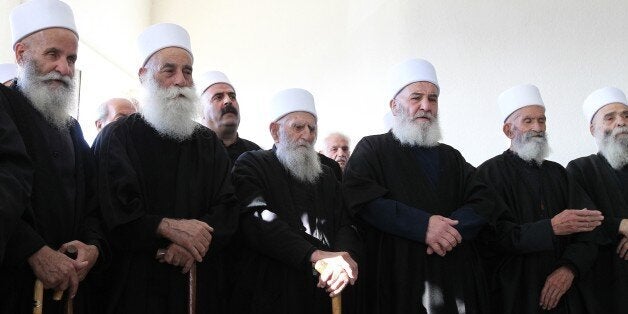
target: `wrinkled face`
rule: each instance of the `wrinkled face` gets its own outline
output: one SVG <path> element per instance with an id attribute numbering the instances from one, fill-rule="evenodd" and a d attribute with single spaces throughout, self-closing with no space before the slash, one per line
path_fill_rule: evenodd
<path id="1" fill-rule="evenodd" d="M 615 129 L 618 128 L 625 127 L 628 122 L 628 106 L 621 103 L 613 103 L 605 106 L 598 110 L 598 112 L 593 117 L 590 128 L 592 134 L 594 135 L 598 132 L 603 132 L 603 134 L 612 134 Z M 615 139 L 626 138 L 628 134 L 622 131 L 623 132 L 616 132 Z"/>
<path id="2" fill-rule="evenodd" d="M 51 28 L 40 31 L 29 36 L 16 44 L 15 49 L 17 63 L 22 67 L 27 67 L 28 64 L 34 64 L 38 75 L 44 75 L 55 72 L 64 77 L 73 78 L 75 70 L 75 63 L 77 59 L 78 39 L 76 35 L 71 31 L 61 28 Z M 50 88 L 67 87 L 67 81 L 52 78 L 43 82 Z"/>
<path id="3" fill-rule="evenodd" d="M 437 86 L 429 82 L 416 82 L 408 85 L 401 90 L 390 103 L 390 107 L 394 116 L 404 115 L 410 118 L 410 122 L 430 122 L 437 116 L 438 108 L 438 101 L 439 91 Z"/>
<path id="4" fill-rule="evenodd" d="M 546 130 L 546 125 L 545 108 L 537 105 L 530 105 L 516 110 L 507 120 L 504 126 L 504 131 L 509 138 L 512 139 L 518 136 L 520 137 L 524 134 L 530 131 L 534 132 L 535 136 L 542 136 Z"/>
<path id="5" fill-rule="evenodd" d="M 328 157 L 335 160 L 343 170 L 348 159 L 350 155 L 349 143 L 344 137 L 340 136 L 329 136 L 325 141 L 325 145 L 324 154 Z"/>
<path id="6" fill-rule="evenodd" d="M 278 143 L 280 139 L 279 134 L 279 128 L 281 128 L 291 142 L 296 143 L 300 146 L 313 146 L 317 137 L 317 122 L 315 117 L 311 113 L 305 112 L 293 112 L 280 119 L 279 121 L 271 123 L 271 134 L 275 142 Z"/>
<path id="7" fill-rule="evenodd" d="M 210 86 L 202 95 L 203 107 L 203 115 L 206 126 L 217 131 L 227 128 L 232 128 L 236 131 L 240 122 L 239 107 L 235 91 L 229 84 L 223 83 L 217 83 Z"/>
<path id="8" fill-rule="evenodd" d="M 192 57 L 186 50 L 174 47 L 169 47 L 160 50 L 151 56 L 145 66 L 141 68 L 139 73 L 141 81 L 145 79 L 144 76 L 148 73 L 147 68 L 152 68 L 154 74 L 154 78 L 160 87 L 165 88 L 174 86 L 179 87 L 189 87 L 193 86 L 192 69 Z"/>

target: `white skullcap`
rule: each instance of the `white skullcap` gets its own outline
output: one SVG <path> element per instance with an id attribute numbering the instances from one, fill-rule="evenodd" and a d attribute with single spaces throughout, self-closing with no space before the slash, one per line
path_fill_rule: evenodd
<path id="1" fill-rule="evenodd" d="M 594 116 L 597 111 L 606 105 L 613 103 L 621 103 L 628 106 L 628 103 L 625 95 L 620 89 L 612 87 L 605 87 L 592 92 L 585 100 L 583 106 L 583 111 L 588 123 L 591 123 Z"/>
<path id="2" fill-rule="evenodd" d="M 529 84 L 522 84 L 509 88 L 501 93 L 498 98 L 498 102 L 503 122 L 514 112 L 519 109 L 527 106 L 534 105 L 545 107 L 539 91 L 536 86 Z"/>
<path id="3" fill-rule="evenodd" d="M 389 90 L 389 94 L 392 100 L 404 88 L 411 83 L 424 81 L 425 82 L 429 82 L 439 87 L 435 70 L 431 63 L 422 59 L 410 59 L 391 68 L 388 74 Z"/>
<path id="4" fill-rule="evenodd" d="M 212 85 L 219 83 L 224 83 L 230 85 L 233 89 L 233 86 L 226 75 L 222 72 L 218 71 L 209 71 L 202 74 L 199 79 L 194 82 L 198 82 L 195 84 L 198 92 L 201 95 Z"/>
<path id="5" fill-rule="evenodd" d="M 10 22 L 13 42 L 12 46 L 15 50 L 15 45 L 24 38 L 36 32 L 50 28 L 65 28 L 75 33 L 78 38 L 78 33 L 76 29 L 73 13 L 70 7 L 64 2 L 57 0 L 31 0 L 19 5 L 13 9 L 10 15 Z"/>
<path id="6" fill-rule="evenodd" d="M 17 67 L 15 64 L 11 63 L 6 63 L 4 64 L 0 64 L 0 84 L 13 79 L 16 77 L 17 73 Z"/>
<path id="7" fill-rule="evenodd" d="M 140 68 L 144 66 L 153 54 L 164 48 L 175 47 L 183 49 L 187 51 L 193 59 L 191 47 L 190 37 L 187 31 L 182 27 L 178 25 L 170 23 L 159 23 L 151 26 L 144 30 L 139 36 L 137 40 L 138 54 L 138 64 Z"/>
<path id="8" fill-rule="evenodd" d="M 289 89 L 283 90 L 273 96 L 270 105 L 270 118 L 274 123 L 286 115 L 293 112 L 307 112 L 312 114 L 316 119 L 317 115 L 313 95 L 306 90 L 298 88 L 293 88 Z"/>

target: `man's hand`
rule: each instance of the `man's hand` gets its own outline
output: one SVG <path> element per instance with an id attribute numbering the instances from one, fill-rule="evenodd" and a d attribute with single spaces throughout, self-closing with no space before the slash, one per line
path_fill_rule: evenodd
<path id="1" fill-rule="evenodd" d="M 212 238 L 211 232 L 213 232 L 213 228 L 208 225 L 204 222 L 195 219 L 185 220 L 183 219 L 179 220 L 164 218 L 160 223 L 157 229 L 157 233 L 162 236 L 181 246 L 191 253 L 197 262 L 201 262 L 207 251 L 211 242 Z"/>
<path id="2" fill-rule="evenodd" d="M 181 266 L 183 274 L 187 273 L 191 268 L 195 261 L 195 260 L 191 253 L 181 246 L 173 243 L 168 246 L 163 255 L 157 255 L 156 258 L 159 262 L 164 263 L 164 262 L 175 266 Z"/>
<path id="3" fill-rule="evenodd" d="M 310 259 L 311 263 L 322 263 L 326 265 L 325 269 L 319 276 L 319 280 L 317 287 L 322 288 L 326 288 L 326 291 L 330 293 L 330 297 L 340 294 L 342 290 L 346 287 L 347 283 L 354 284 L 358 276 L 358 265 L 347 252 L 332 252 L 317 250 L 312 255 Z"/>
<path id="4" fill-rule="evenodd" d="M 88 261 L 77 261 L 70 258 L 60 252 L 52 250 L 49 246 L 44 246 L 28 258 L 28 262 L 36 277 L 43 283 L 44 287 L 48 289 L 53 288 L 59 291 L 63 291 L 69 288 L 71 298 L 75 297 L 79 284 L 79 279 L 77 273 L 77 269 L 82 269 L 87 266 Z"/>
<path id="5" fill-rule="evenodd" d="M 603 218 L 601 211 L 584 209 L 580 210 L 576 209 L 567 209 L 554 216 L 551 220 L 551 224 L 555 235 L 567 235 L 575 233 L 592 231 L 592 230 L 601 225 Z"/>
<path id="6" fill-rule="evenodd" d="M 624 237 L 628 237 L 628 219 L 622 219 L 620 223 L 619 230 L 619 234 L 623 235 Z"/>
<path id="7" fill-rule="evenodd" d="M 75 260 L 79 262 L 88 262 L 81 268 L 76 268 L 78 279 L 81 282 L 87 275 L 91 269 L 95 264 L 98 258 L 99 254 L 98 248 L 94 245 L 89 245 L 77 240 L 76 240 L 63 244 L 58 251 L 65 254 L 69 247 L 72 246 L 77 249 L 76 256 Z"/>
<path id="8" fill-rule="evenodd" d="M 427 254 L 431 254 L 435 252 L 440 256 L 444 256 L 446 252 L 450 251 L 458 244 L 462 242 L 462 237 L 458 231 L 453 226 L 457 225 L 459 221 L 454 220 L 438 215 L 432 215 L 429 220 L 428 229 L 427 229 L 425 241 L 428 246 L 427 250 Z"/>
<path id="9" fill-rule="evenodd" d="M 561 298 L 571 286 L 574 278 L 574 273 L 568 268 L 564 266 L 557 269 L 548 276 L 540 296 L 540 306 L 545 310 L 550 310 L 556 307 Z"/>
<path id="10" fill-rule="evenodd" d="M 628 237 L 624 236 L 621 239 L 616 251 L 620 258 L 628 261 Z"/>

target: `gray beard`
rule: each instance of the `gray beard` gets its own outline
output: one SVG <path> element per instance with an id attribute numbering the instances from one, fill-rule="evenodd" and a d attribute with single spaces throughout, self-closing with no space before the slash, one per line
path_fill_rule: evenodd
<path id="1" fill-rule="evenodd" d="M 59 72 L 53 71 L 44 75 L 39 74 L 36 62 L 31 60 L 26 60 L 24 67 L 18 67 L 17 76 L 17 84 L 22 92 L 34 107 L 45 119 L 48 122 L 59 130 L 66 130 L 69 128 L 72 118 L 69 113 L 75 110 L 75 85 L 73 79 L 68 76 L 62 76 Z M 55 87 L 50 86 L 47 80 L 61 80 L 66 84 Z"/>
<path id="2" fill-rule="evenodd" d="M 392 133 L 399 141 L 403 145 L 425 147 L 432 147 L 438 145 L 438 142 L 441 138 L 441 131 L 437 117 L 434 117 L 430 115 L 431 121 L 417 122 L 413 122 L 411 118 L 401 109 L 398 116 L 393 116 L 392 127 Z M 425 114 L 420 114 L 417 116 L 425 116 Z"/>
<path id="3" fill-rule="evenodd" d="M 518 132 L 512 143 L 511 150 L 521 158 L 528 162 L 534 162 L 540 166 L 550 153 L 550 149 L 548 144 L 546 132 L 541 132 L 529 131 L 525 133 Z M 539 135 L 539 133 L 544 137 L 535 137 L 535 135 Z M 516 132 L 516 129 L 512 130 Z"/>
<path id="4" fill-rule="evenodd" d="M 289 172 L 293 176 L 302 182 L 311 183 L 315 183 L 322 172 L 322 166 L 318 155 L 312 146 L 308 143 L 306 147 L 300 146 L 295 142 L 291 142 L 280 128 L 279 135 L 279 143 L 276 144 L 276 155 L 280 162 Z"/>
<path id="5" fill-rule="evenodd" d="M 615 136 L 619 133 L 624 132 L 628 132 L 628 127 L 616 127 L 613 131 L 607 134 L 605 132 L 596 130 L 595 133 L 595 138 L 600 152 L 614 169 L 619 170 L 628 164 L 628 136 L 625 135 L 618 138 Z"/>
<path id="6" fill-rule="evenodd" d="M 197 94 L 194 87 L 179 87 L 173 86 L 166 88 L 161 88 L 154 79 L 153 74 L 149 71 L 141 92 L 141 101 L 142 105 L 140 112 L 144 118 L 160 135 L 180 141 L 190 138 L 194 131 L 199 125 L 193 120 L 199 116 L 200 111 L 200 107 Z"/>

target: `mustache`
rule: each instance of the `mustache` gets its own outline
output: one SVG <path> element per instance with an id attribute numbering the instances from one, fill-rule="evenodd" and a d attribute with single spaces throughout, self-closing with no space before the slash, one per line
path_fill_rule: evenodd
<path id="1" fill-rule="evenodd" d="M 71 77 L 62 75 L 59 72 L 53 71 L 43 75 L 41 75 L 37 78 L 42 82 L 52 81 L 54 80 L 62 82 L 62 83 L 66 88 L 71 86 L 73 82 Z"/>
<path id="2" fill-rule="evenodd" d="M 431 121 L 430 122 L 434 120 L 437 117 L 430 112 L 428 112 L 419 110 L 412 118 L 412 120 L 414 120 L 420 118 L 427 118 Z"/>
<path id="3" fill-rule="evenodd" d="M 605 132 L 605 136 L 608 137 L 612 136 L 615 137 L 620 134 L 623 133 L 628 133 L 628 127 L 624 126 L 622 127 L 617 127 L 611 130 Z"/>
<path id="4" fill-rule="evenodd" d="M 228 104 L 223 108 L 221 110 L 221 116 L 223 116 L 228 113 L 231 113 L 235 115 L 238 115 L 238 111 L 233 105 L 229 104 Z"/>
<path id="5" fill-rule="evenodd" d="M 546 136 L 546 132 L 544 131 L 537 131 L 531 130 L 525 133 L 525 139 L 529 139 L 535 137 L 544 138 L 545 140 Z"/>

